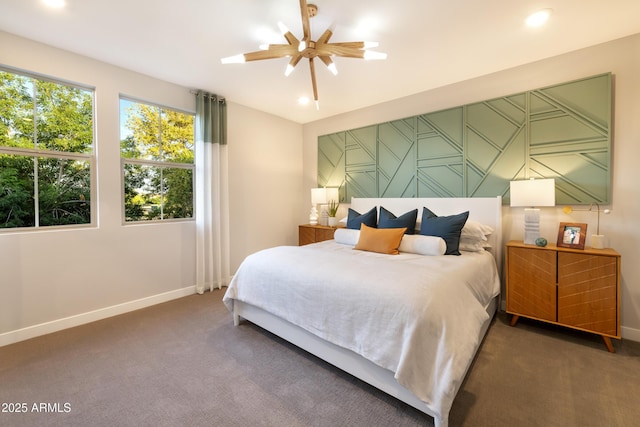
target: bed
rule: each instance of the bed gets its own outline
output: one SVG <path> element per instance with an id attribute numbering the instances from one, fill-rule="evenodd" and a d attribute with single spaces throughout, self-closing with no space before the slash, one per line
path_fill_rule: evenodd
<path id="1" fill-rule="evenodd" d="M 469 211 L 462 237 L 469 227 L 482 225 L 482 249 L 460 250 L 460 255 L 427 254 L 404 244 L 411 241 L 427 242 L 429 249 L 445 244 L 436 237 L 402 237 L 400 254 L 392 255 L 353 249 L 363 230 L 340 230 L 335 239 L 300 247 L 281 246 L 260 251 L 247 257 L 234 276 L 222 300 L 232 313 L 236 327 L 244 318 L 400 400 L 433 417 L 436 427 L 446 427 L 453 402 L 498 307 L 502 253 L 501 197 L 489 198 L 445 198 L 384 199 L 352 198 L 350 208 L 360 213 L 375 208 L 379 216 L 382 207 L 398 217 L 414 209 L 419 209 L 417 227 L 420 231 L 421 213 L 427 208 L 439 217 L 448 218 Z"/>

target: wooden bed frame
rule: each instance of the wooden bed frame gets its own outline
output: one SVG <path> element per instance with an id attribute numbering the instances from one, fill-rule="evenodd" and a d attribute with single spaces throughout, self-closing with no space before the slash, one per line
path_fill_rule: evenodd
<path id="1" fill-rule="evenodd" d="M 433 417 L 436 427 L 447 427 L 450 408 L 446 408 L 443 414 L 439 414 L 396 381 L 393 372 L 378 366 L 354 352 L 328 342 L 299 327 L 250 304 L 235 300 L 233 316 L 235 326 L 239 325 L 241 317 L 280 337 L 409 405 Z M 420 220 L 423 205 L 427 207 L 439 216 L 454 214 L 469 210 L 471 219 L 492 226 L 495 231 L 489 238 L 498 269 L 498 275 L 501 276 L 502 256 L 502 205 L 501 196 L 496 198 L 414 199 L 352 199 L 351 207 L 357 211 L 362 213 L 374 206 L 383 206 L 388 210 L 398 215 L 415 208 L 419 209 L 418 220 Z M 478 349 L 488 329 L 499 304 L 499 295 L 485 307 L 489 317 L 480 330 Z M 476 354 L 466 364 L 465 377 Z M 461 381 L 454 393 L 457 394 Z"/>

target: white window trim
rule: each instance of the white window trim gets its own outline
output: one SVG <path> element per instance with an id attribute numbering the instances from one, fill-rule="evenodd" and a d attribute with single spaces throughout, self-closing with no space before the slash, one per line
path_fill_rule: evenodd
<path id="1" fill-rule="evenodd" d="M 152 160 L 135 159 L 122 157 L 122 154 L 120 150 L 120 181 L 121 225 L 126 226 L 139 226 L 143 225 L 182 222 L 191 222 L 196 220 L 196 183 L 195 150 L 195 112 L 173 107 L 131 96 L 120 94 L 118 104 L 120 109 L 120 100 L 125 100 L 134 103 L 145 104 L 157 108 L 175 111 L 180 113 L 194 116 L 194 160 L 193 164 L 189 164 L 173 162 L 167 162 Z M 131 221 L 126 221 L 124 184 L 125 182 L 125 164 L 129 164 L 144 165 L 160 167 L 172 167 L 186 169 L 192 169 L 192 191 L 193 215 L 189 218 L 174 218 L 155 220 Z M 119 122 L 119 131 L 123 124 Z M 119 109 L 119 119 L 122 113 Z"/>
<path id="2" fill-rule="evenodd" d="M 48 150 L 36 149 L 28 149 L 0 146 L 0 153 L 33 157 L 63 158 L 77 160 L 88 160 L 90 169 L 90 224 L 73 224 L 46 226 L 39 225 L 39 216 L 36 215 L 36 225 L 29 227 L 0 228 L 1 234 L 42 232 L 94 228 L 98 227 L 97 206 L 97 191 L 96 154 L 97 128 L 96 90 L 94 86 L 86 85 L 59 78 L 36 73 L 18 68 L 4 65 L 0 65 L 0 71 L 34 79 L 53 83 L 91 92 L 92 104 L 92 141 L 90 153 L 80 153 Z M 36 182 L 34 191 L 37 191 L 38 186 Z M 35 132 L 33 137 L 37 139 Z"/>

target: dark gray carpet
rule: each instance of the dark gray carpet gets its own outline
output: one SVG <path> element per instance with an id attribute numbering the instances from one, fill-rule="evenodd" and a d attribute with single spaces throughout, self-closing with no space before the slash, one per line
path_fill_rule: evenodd
<path id="1" fill-rule="evenodd" d="M 380 392 L 247 322 L 234 328 L 230 312 L 221 304 L 222 290 L 208 294 L 190 296 L 142 310 L 0 348 L 0 402 L 4 411 L 17 409 L 15 404 L 26 404 L 27 413 L 0 412 L 0 426 L 431 426 L 432 418 Z M 499 313 L 452 408 L 450 426 L 637 426 L 640 419 L 640 343 L 614 341 L 617 354 L 608 354 L 600 338 L 523 320 L 514 328 L 508 326 L 507 316 Z"/>

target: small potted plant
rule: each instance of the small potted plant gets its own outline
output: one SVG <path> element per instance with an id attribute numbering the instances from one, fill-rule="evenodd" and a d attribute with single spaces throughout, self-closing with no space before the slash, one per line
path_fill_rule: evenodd
<path id="1" fill-rule="evenodd" d="M 339 206 L 339 202 L 332 199 L 329 203 L 328 207 L 329 211 L 329 215 L 328 222 L 329 226 L 333 227 L 337 226 L 337 220 L 336 216 Z"/>

